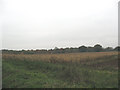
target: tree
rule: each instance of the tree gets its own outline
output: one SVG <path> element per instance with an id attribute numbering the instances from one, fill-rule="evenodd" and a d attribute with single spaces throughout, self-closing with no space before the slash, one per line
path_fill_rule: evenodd
<path id="1" fill-rule="evenodd" d="M 60 53 L 59 48 L 57 47 L 55 47 L 53 51 L 53 53 Z"/>
<path id="2" fill-rule="evenodd" d="M 70 51 L 71 53 L 70 48 L 66 47 L 68 48 L 65 48 L 65 53 L 70 53 Z"/>
<path id="3" fill-rule="evenodd" d="M 97 43 L 94 47 L 94 51 L 97 52 L 99 52 L 103 50 L 102 46 L 98 44 Z"/>
<path id="4" fill-rule="evenodd" d="M 94 52 L 94 47 L 88 47 L 87 50 L 89 52 Z"/>
<path id="5" fill-rule="evenodd" d="M 105 51 L 112 51 L 114 49 L 112 47 L 108 47 L 103 50 Z"/>
<path id="6" fill-rule="evenodd" d="M 79 47 L 79 51 L 82 52 L 86 52 L 87 51 L 87 47 L 83 45 L 84 46 Z"/>
<path id="7" fill-rule="evenodd" d="M 53 49 L 56 50 L 60 48 L 56 47 Z"/>
<path id="8" fill-rule="evenodd" d="M 120 46 L 118 46 L 113 49 L 116 51 L 120 51 Z"/>

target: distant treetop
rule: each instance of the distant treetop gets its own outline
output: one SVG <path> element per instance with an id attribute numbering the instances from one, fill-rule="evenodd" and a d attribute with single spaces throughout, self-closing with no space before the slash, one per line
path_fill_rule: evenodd
<path id="1" fill-rule="evenodd" d="M 53 49 L 48 49 L 50 50 L 43 49 L 29 50 L 17 50 L 19 51 L 15 50 L 10 50 L 4 49 L 3 48 L 2 53 L 6 53 L 19 54 L 43 54 L 52 53 L 50 54 L 59 53 L 72 53 L 87 52 L 101 52 L 116 51 L 120 51 L 120 46 L 118 46 L 114 48 L 111 47 L 103 48 L 102 45 L 98 44 L 94 45 L 93 47 L 89 46 L 87 47 L 83 45 L 78 47 L 79 48 L 75 48 L 71 47 L 70 48 L 68 47 L 64 48 L 60 48 L 56 47 Z"/>

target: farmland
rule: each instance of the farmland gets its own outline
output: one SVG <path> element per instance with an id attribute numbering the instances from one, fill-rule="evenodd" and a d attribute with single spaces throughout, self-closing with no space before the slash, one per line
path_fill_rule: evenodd
<path id="1" fill-rule="evenodd" d="M 84 52 L 82 53 L 75 53 L 55 54 L 4 54 L 2 55 L 3 61 L 3 74 L 3 88 L 117 88 L 118 86 L 118 52 Z"/>

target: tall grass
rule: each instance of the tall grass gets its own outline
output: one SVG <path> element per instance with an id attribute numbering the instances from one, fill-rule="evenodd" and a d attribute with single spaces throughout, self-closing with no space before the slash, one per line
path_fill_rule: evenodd
<path id="1" fill-rule="evenodd" d="M 89 53 L 63 54 L 51 54 L 35 55 L 37 54 L 32 55 L 28 55 L 20 54 L 22 55 L 8 54 L 3 54 L 3 87 L 7 87 L 11 88 L 18 87 L 16 88 L 25 87 L 35 88 L 38 87 L 46 87 L 50 88 L 50 87 L 54 88 L 58 87 L 77 88 L 110 88 L 117 88 L 118 86 L 118 57 L 117 59 L 118 53 L 116 52 L 99 52 L 97 53 Z"/>
<path id="2" fill-rule="evenodd" d="M 35 54 L 31 55 L 27 54 L 29 55 L 23 54 L 5 54 L 1 55 L 3 56 L 3 59 L 10 59 L 8 58 L 22 60 L 24 59 L 25 61 L 25 59 L 30 60 L 41 60 L 50 62 L 54 61 L 53 62 L 57 61 L 60 62 L 58 61 L 73 62 L 71 61 L 75 62 L 74 61 L 92 60 L 102 57 L 108 57 L 112 55 L 118 55 L 118 52 L 92 52 L 88 53 L 77 53 L 63 54 Z"/>

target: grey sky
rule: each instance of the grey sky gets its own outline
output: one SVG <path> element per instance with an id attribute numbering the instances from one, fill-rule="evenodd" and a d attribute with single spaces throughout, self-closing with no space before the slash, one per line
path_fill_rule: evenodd
<path id="1" fill-rule="evenodd" d="M 9 49 L 48 49 L 56 47 L 77 47 L 82 45 L 91 46 L 92 46 L 98 43 L 102 45 L 105 47 L 110 46 L 114 47 L 118 45 L 118 1 L 120 0 L 1 0 L 2 5 L 1 3 L 2 9 L 1 8 L 2 15 L 1 13 L 2 19 L 2 48 Z"/>

